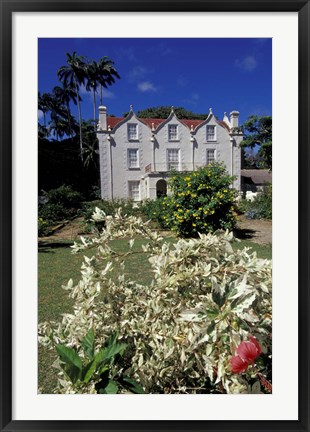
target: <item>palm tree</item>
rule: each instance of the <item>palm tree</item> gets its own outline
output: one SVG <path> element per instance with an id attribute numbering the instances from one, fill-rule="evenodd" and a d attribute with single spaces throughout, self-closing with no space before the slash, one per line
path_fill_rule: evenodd
<path id="1" fill-rule="evenodd" d="M 82 56 L 78 56 L 75 51 L 72 54 L 66 53 L 67 59 L 67 65 L 60 67 L 57 73 L 58 77 L 66 88 L 69 84 L 75 88 L 77 104 L 78 108 L 79 124 L 79 129 L 80 135 L 79 139 L 80 143 L 80 157 L 83 162 L 83 150 L 82 127 L 82 121 L 81 108 L 80 103 L 81 99 L 79 95 L 79 89 L 80 85 L 84 84 L 86 76 L 84 57 Z"/>
<path id="2" fill-rule="evenodd" d="M 94 126 L 94 130 L 96 130 L 96 95 L 99 83 L 99 64 L 94 60 L 93 60 L 86 65 L 86 90 L 88 91 L 92 91 L 93 93 L 93 114 Z"/>
<path id="3" fill-rule="evenodd" d="M 46 118 L 46 114 L 49 110 L 50 111 L 52 95 L 48 93 L 44 93 L 41 95 L 40 91 L 38 94 L 38 109 L 43 112 L 44 126 L 45 130 L 47 127 Z"/>
<path id="4" fill-rule="evenodd" d="M 69 124 L 66 118 L 64 118 L 56 114 L 57 115 L 54 115 L 49 127 L 51 131 L 55 133 L 57 141 L 66 135 L 69 135 L 71 129 Z"/>
<path id="5" fill-rule="evenodd" d="M 114 61 L 110 60 L 106 55 L 99 60 L 98 65 L 98 81 L 100 85 L 100 105 L 102 105 L 103 101 L 103 87 L 106 88 L 114 83 L 115 83 L 115 78 L 121 79 L 117 71 L 114 66 Z"/>
<path id="6" fill-rule="evenodd" d="M 99 143 L 91 121 L 83 122 L 84 152 L 84 159 L 83 166 L 85 173 L 91 173 L 95 180 L 98 185 L 100 176 L 99 173 Z"/>
<path id="7" fill-rule="evenodd" d="M 64 83 L 62 87 L 58 86 L 54 87 L 53 92 L 55 96 L 58 100 L 60 104 L 62 104 L 66 107 L 68 126 L 69 124 L 69 135 L 72 140 L 72 122 L 73 116 L 72 118 L 70 108 L 70 104 L 71 100 L 76 106 L 77 104 L 77 97 L 75 88 L 69 84 L 69 85 L 65 86 Z"/>

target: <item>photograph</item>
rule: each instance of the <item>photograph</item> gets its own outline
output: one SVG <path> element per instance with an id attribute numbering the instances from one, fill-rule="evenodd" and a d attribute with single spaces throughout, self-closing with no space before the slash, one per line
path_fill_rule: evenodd
<path id="1" fill-rule="evenodd" d="M 37 149 L 38 153 L 37 212 L 38 255 L 37 259 L 38 373 L 37 394 L 166 395 L 255 395 L 262 397 L 273 395 L 272 362 L 272 185 L 273 39 L 269 37 L 101 37 L 37 37 L 38 80 L 37 85 Z"/>
<path id="2" fill-rule="evenodd" d="M 1 56 L 0 233 L 1 322 L 0 401 L 0 431 L 86 431 L 153 432 L 309 431 L 309 219 L 309 0 L 205 0 L 201 2 L 156 2 L 112 0 L 25 1 L 0 0 Z"/>

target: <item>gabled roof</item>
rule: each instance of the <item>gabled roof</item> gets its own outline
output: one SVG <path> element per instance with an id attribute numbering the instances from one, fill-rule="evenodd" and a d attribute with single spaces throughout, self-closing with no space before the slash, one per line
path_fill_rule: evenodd
<path id="1" fill-rule="evenodd" d="M 156 130 L 166 119 L 150 118 L 139 118 L 140 121 L 145 124 L 152 129 L 152 124 Z M 179 121 L 190 129 L 192 125 L 194 129 L 205 121 L 206 120 L 196 119 L 179 119 Z M 112 129 L 114 129 L 116 125 L 125 119 L 125 117 L 112 117 L 108 116 L 107 119 L 107 126 L 111 128 Z M 230 131 L 229 127 L 225 122 L 220 120 L 216 120 L 219 125 L 225 128 L 228 132 Z"/>

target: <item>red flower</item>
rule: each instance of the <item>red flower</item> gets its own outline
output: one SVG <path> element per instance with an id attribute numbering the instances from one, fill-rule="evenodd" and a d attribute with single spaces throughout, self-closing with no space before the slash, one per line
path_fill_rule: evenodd
<path id="1" fill-rule="evenodd" d="M 231 369 L 233 373 L 240 373 L 244 372 L 247 368 L 248 367 L 248 363 L 243 360 L 238 356 L 233 356 L 230 360 Z"/>
<path id="2" fill-rule="evenodd" d="M 261 348 L 257 341 L 254 337 L 250 336 L 250 341 L 244 341 L 238 346 L 237 351 L 238 356 L 242 358 L 245 362 L 250 363 L 251 363 L 255 360 L 257 356 L 259 356 L 261 352 Z"/>
<path id="3" fill-rule="evenodd" d="M 233 373 L 241 373 L 245 371 L 250 363 L 253 363 L 256 358 L 262 353 L 261 348 L 257 340 L 253 336 L 249 336 L 250 341 L 244 341 L 238 346 L 236 352 L 238 354 L 230 359 L 231 369 Z"/>

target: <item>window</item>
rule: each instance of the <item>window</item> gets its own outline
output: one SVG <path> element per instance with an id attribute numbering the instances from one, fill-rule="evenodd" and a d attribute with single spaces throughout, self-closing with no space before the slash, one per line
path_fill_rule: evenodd
<path id="1" fill-rule="evenodd" d="M 178 140 L 178 126 L 176 125 L 168 125 L 168 137 L 169 141 L 173 141 Z"/>
<path id="2" fill-rule="evenodd" d="M 139 168 L 139 160 L 138 149 L 128 149 L 128 168 L 130 169 Z"/>
<path id="3" fill-rule="evenodd" d="M 134 201 L 140 201 L 140 182 L 138 181 L 129 181 L 128 184 L 129 194 L 129 198 L 133 200 Z"/>
<path id="4" fill-rule="evenodd" d="M 206 158 L 206 165 L 208 165 L 213 162 L 215 161 L 215 149 L 207 149 Z"/>
<path id="5" fill-rule="evenodd" d="M 207 125 L 207 141 L 214 141 L 216 140 L 216 136 L 215 131 L 216 133 L 215 126 L 213 125 Z"/>
<path id="6" fill-rule="evenodd" d="M 137 140 L 138 138 L 138 125 L 136 124 L 128 124 L 127 126 L 128 136 L 128 140 Z"/>
<path id="7" fill-rule="evenodd" d="M 167 167 L 168 171 L 171 170 L 179 170 L 179 149 L 168 149 L 167 152 Z"/>

